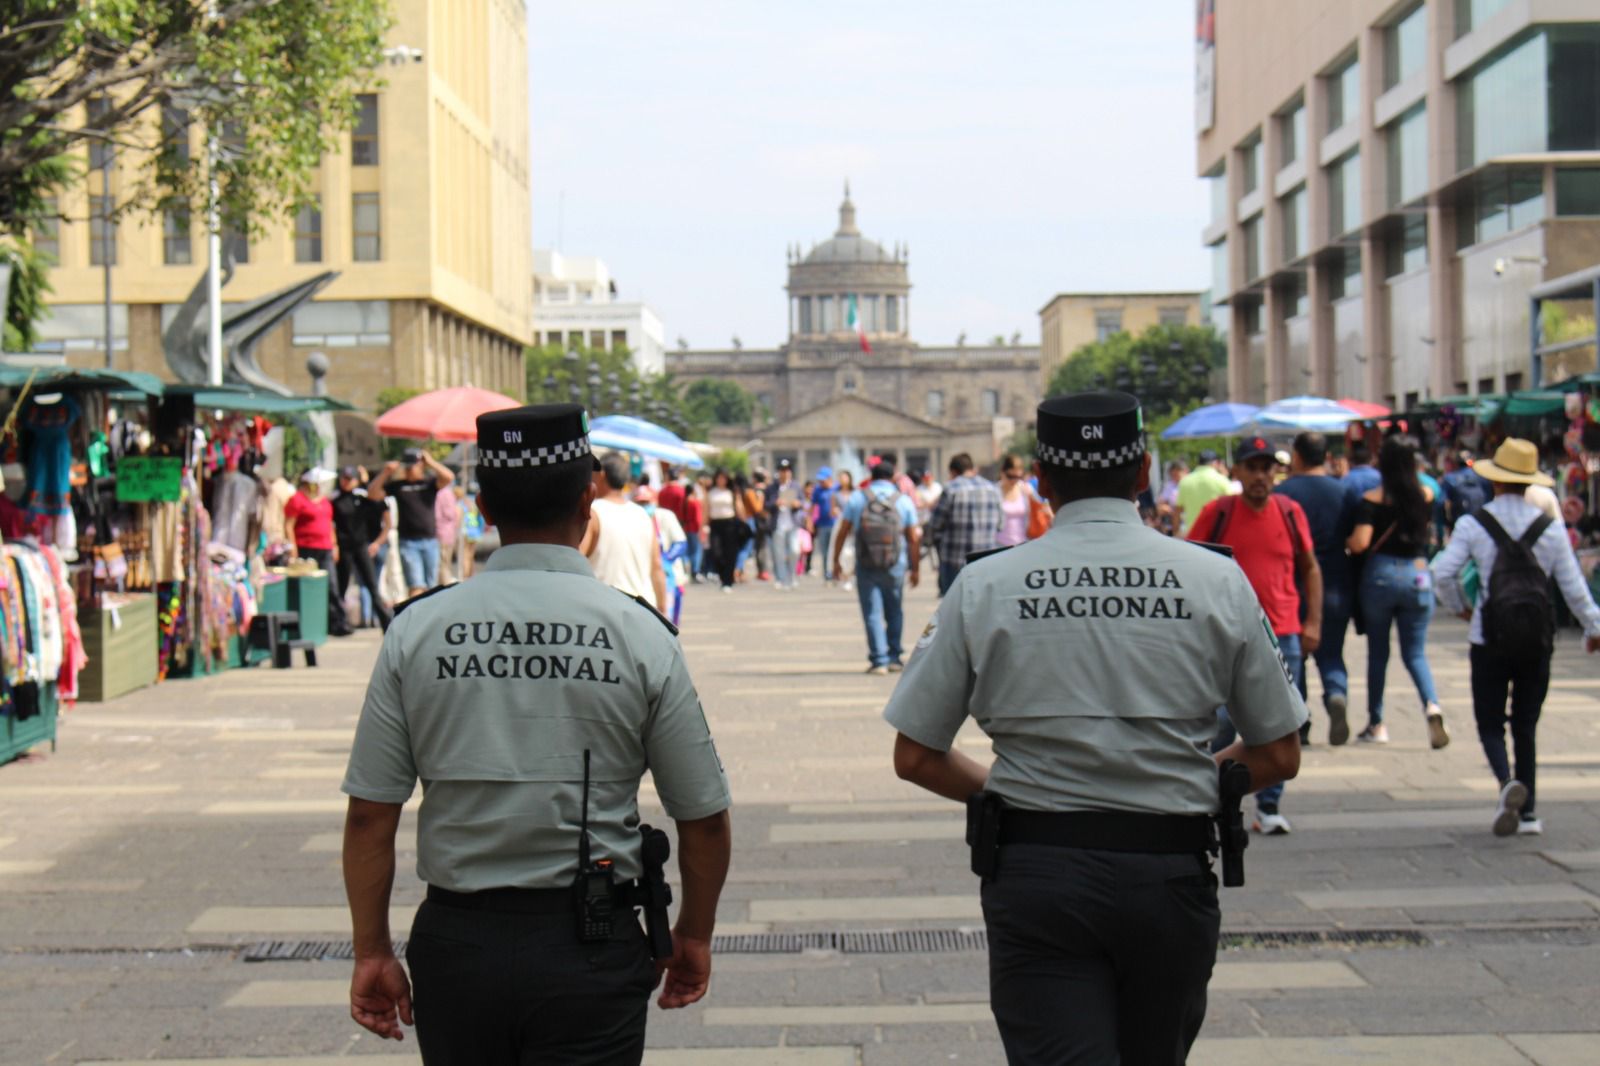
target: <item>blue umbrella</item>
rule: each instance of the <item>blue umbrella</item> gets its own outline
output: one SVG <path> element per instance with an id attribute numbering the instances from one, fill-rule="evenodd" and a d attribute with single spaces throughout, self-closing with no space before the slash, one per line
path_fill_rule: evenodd
<path id="1" fill-rule="evenodd" d="M 1344 429 L 1348 423 L 1362 417 L 1354 411 L 1330 399 L 1311 396 L 1298 396 L 1277 401 L 1260 410 L 1253 423 L 1264 429 L 1330 430 L 1339 431 Z"/>
<path id="2" fill-rule="evenodd" d="M 589 440 L 596 446 L 635 453 L 693 469 L 703 469 L 704 461 L 676 435 L 669 430 L 649 421 L 626 415 L 610 415 L 591 419 Z"/>
<path id="3" fill-rule="evenodd" d="M 1260 408 L 1252 405 L 1233 403 L 1218 403 L 1199 408 L 1181 417 L 1160 435 L 1163 440 L 1175 440 L 1234 435 L 1256 415 Z"/>

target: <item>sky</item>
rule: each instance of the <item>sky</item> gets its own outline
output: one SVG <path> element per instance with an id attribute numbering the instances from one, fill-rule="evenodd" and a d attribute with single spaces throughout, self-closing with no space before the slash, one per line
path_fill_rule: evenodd
<path id="1" fill-rule="evenodd" d="M 605 260 L 625 299 L 644 299 L 663 318 L 669 348 L 682 336 L 692 347 L 773 347 L 786 340 L 786 249 L 797 241 L 807 248 L 834 233 L 844 180 L 848 178 L 864 236 L 910 247 L 912 335 L 925 346 L 1020 333 L 1030 343 L 1039 339 L 1039 310 L 1058 291 L 1203 290 L 1210 268 L 1199 238 L 1208 212 L 1194 165 L 1192 0 L 1005 0 L 856 0 L 612 0 L 598 4 L 535 0 L 530 6 L 530 85 L 534 244 Z"/>

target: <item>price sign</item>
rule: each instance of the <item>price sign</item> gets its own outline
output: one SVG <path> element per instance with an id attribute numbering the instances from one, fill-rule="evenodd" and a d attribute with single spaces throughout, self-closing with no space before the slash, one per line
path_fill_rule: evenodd
<path id="1" fill-rule="evenodd" d="M 120 502 L 175 502 L 181 498 L 183 464 L 181 457 L 139 456 L 124 456 L 116 466 L 117 485 L 116 496 Z"/>

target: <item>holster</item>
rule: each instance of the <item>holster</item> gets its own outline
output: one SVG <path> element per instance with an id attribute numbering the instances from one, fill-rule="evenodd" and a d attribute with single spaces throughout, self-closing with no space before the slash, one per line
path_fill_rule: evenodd
<path id="1" fill-rule="evenodd" d="M 1244 852 L 1249 843 L 1249 835 L 1244 825 L 1241 805 L 1243 798 L 1251 792 L 1251 777 L 1248 767 L 1229 759 L 1219 765 L 1219 811 L 1216 817 L 1218 843 L 1223 872 L 1222 883 L 1225 887 L 1241 887 L 1245 884 L 1244 865 Z"/>
<path id="2" fill-rule="evenodd" d="M 985 882 L 992 880 L 998 869 L 1003 802 L 999 794 L 986 790 L 981 790 L 970 795 L 967 801 L 966 841 L 971 851 L 971 870 Z"/>
<path id="3" fill-rule="evenodd" d="M 665 832 L 647 825 L 641 825 L 639 830 L 642 838 L 642 874 L 636 885 L 636 903 L 643 910 L 652 957 L 658 960 L 670 959 L 674 953 L 668 909 L 672 901 L 672 892 L 665 876 L 665 866 L 670 854 L 670 842 Z"/>

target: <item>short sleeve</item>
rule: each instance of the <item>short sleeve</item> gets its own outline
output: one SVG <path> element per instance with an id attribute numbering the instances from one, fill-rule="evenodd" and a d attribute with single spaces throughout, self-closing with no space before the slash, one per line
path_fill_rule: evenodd
<path id="1" fill-rule="evenodd" d="M 963 603 L 968 571 L 963 569 L 917 641 L 911 658 L 882 716 L 895 730 L 921 745 L 937 751 L 949 751 L 955 737 L 967 717 L 969 702 L 975 680 L 964 626 Z"/>
<path id="2" fill-rule="evenodd" d="M 1375 525 L 1377 505 L 1363 495 L 1356 499 L 1352 526 L 1361 525 Z"/>
<path id="3" fill-rule="evenodd" d="M 856 491 L 845 502 L 841 516 L 843 520 L 848 521 L 853 525 L 859 524 L 860 517 L 863 509 L 864 497 L 861 491 Z"/>
<path id="4" fill-rule="evenodd" d="M 669 816 L 679 821 L 706 818 L 730 807 L 731 801 L 727 779 L 715 748 L 699 698 L 680 650 L 675 644 L 666 674 L 643 738 L 647 762 L 663 807 Z"/>
<path id="5" fill-rule="evenodd" d="M 1244 634 L 1244 641 L 1235 654 L 1227 704 L 1229 715 L 1247 746 L 1259 746 L 1269 743 L 1298 730 L 1308 717 L 1306 706 L 1293 684 L 1271 625 L 1242 572 L 1237 570 L 1227 578 L 1233 587 L 1229 590 L 1239 632 Z"/>
<path id="6" fill-rule="evenodd" d="M 918 516 L 914 505 L 907 496 L 901 495 L 897 500 L 897 506 L 902 520 L 901 522 L 902 528 L 908 529 L 918 525 Z"/>
<path id="7" fill-rule="evenodd" d="M 417 774 L 401 697 L 399 644 L 404 628 L 398 619 L 387 633 L 368 687 L 342 789 L 348 795 L 373 802 L 399 804 L 409 799 L 414 790 Z"/>
<path id="8" fill-rule="evenodd" d="M 1193 542 L 1203 542 L 1213 534 L 1215 528 L 1217 511 L 1221 500 L 1227 497 L 1220 497 L 1202 507 L 1201 511 L 1190 524 L 1186 539 Z M 1203 536 L 1201 530 L 1205 531 Z"/>

